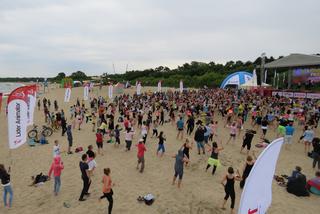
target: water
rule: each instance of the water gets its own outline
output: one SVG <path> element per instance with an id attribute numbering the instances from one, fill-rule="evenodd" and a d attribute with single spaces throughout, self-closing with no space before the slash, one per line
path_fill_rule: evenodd
<path id="1" fill-rule="evenodd" d="M 24 86 L 24 84 L 20 83 L 14 83 L 0 82 L 0 93 L 4 93 L 2 94 L 7 95 L 15 89 L 19 87 Z"/>

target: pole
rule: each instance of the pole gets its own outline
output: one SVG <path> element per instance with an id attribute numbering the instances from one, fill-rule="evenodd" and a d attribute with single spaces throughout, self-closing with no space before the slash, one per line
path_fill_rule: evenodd
<path id="1" fill-rule="evenodd" d="M 261 55 L 261 59 L 260 74 L 260 85 L 261 87 L 264 81 L 264 70 L 265 58 L 266 54 L 264 53 L 262 53 Z"/>

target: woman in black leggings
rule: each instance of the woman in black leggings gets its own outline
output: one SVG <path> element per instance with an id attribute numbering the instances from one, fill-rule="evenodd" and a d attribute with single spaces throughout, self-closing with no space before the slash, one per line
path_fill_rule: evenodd
<path id="1" fill-rule="evenodd" d="M 241 178 L 239 174 L 238 173 L 235 177 L 234 173 L 234 169 L 232 167 L 228 167 L 228 172 L 224 177 L 221 183 L 224 187 L 225 191 L 225 195 L 223 204 L 221 208 L 222 209 L 224 210 L 225 209 L 225 205 L 229 197 L 231 197 L 231 213 L 234 213 L 235 200 L 235 196 L 234 183 L 237 179 L 237 181 L 241 181 Z"/>
<path id="2" fill-rule="evenodd" d="M 110 175 L 110 168 L 105 168 L 104 170 L 104 174 L 102 182 L 103 182 L 103 197 L 102 195 L 99 199 L 99 201 L 104 198 L 106 198 L 107 199 L 109 203 L 108 210 L 108 214 L 111 214 L 113 206 L 113 195 L 112 184 L 113 186 L 112 181 Z"/>

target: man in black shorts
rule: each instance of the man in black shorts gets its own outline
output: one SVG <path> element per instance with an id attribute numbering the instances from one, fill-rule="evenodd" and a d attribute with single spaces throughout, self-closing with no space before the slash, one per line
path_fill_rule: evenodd
<path id="1" fill-rule="evenodd" d="M 248 155 L 251 148 L 251 143 L 254 136 L 255 133 L 256 135 L 256 131 L 252 130 L 247 130 L 243 138 L 243 143 L 241 148 L 240 153 L 242 153 L 242 151 L 246 146 L 247 148 L 247 153 Z"/>

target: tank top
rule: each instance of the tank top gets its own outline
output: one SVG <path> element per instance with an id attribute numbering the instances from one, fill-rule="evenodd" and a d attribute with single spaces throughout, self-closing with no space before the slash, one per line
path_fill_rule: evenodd
<path id="1" fill-rule="evenodd" d="M 254 164 L 249 165 L 247 162 L 244 170 L 243 175 L 247 177 L 251 171 L 251 169 L 252 169 Z"/>
<path id="2" fill-rule="evenodd" d="M 234 184 L 235 180 L 234 182 L 234 176 L 231 180 L 228 176 L 226 176 L 227 180 L 227 182 L 225 186 L 225 190 L 228 192 L 233 192 L 234 190 Z"/>
<path id="3" fill-rule="evenodd" d="M 215 149 L 213 149 L 211 153 L 211 158 L 216 159 L 218 159 L 218 151 L 216 154 Z"/>

